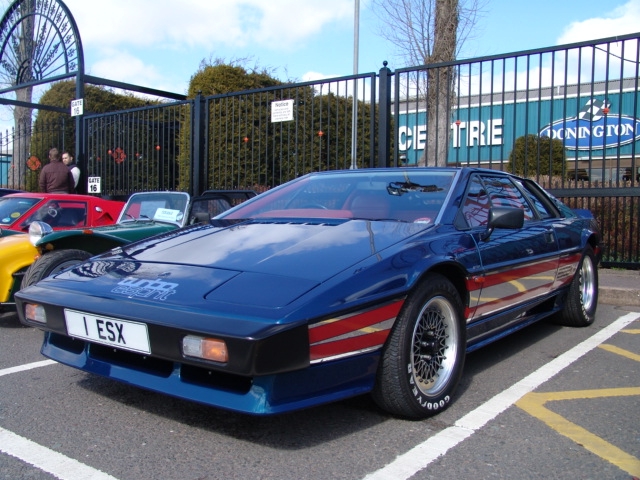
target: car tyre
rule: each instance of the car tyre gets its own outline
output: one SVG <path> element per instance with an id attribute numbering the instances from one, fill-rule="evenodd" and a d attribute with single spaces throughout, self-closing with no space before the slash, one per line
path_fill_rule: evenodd
<path id="1" fill-rule="evenodd" d="M 591 325 L 595 318 L 598 300 L 598 274 L 596 257 L 591 246 L 587 245 L 584 249 L 580 263 L 569 288 L 563 309 L 553 318 L 554 322 L 563 326 L 583 327 Z"/>
<path id="2" fill-rule="evenodd" d="M 459 293 L 450 281 L 440 274 L 430 274 L 409 296 L 386 342 L 378 368 L 376 383 L 372 393 L 375 402 L 383 409 L 393 414 L 408 418 L 425 418 L 436 414 L 448 407 L 461 376 L 465 359 L 466 335 L 462 303 Z"/>
<path id="3" fill-rule="evenodd" d="M 64 249 L 62 250 L 56 250 L 46 253 L 32 264 L 27 270 L 22 282 L 22 288 L 25 288 L 36 283 L 41 280 L 76 264 L 84 262 L 92 255 L 86 251 L 75 249 Z"/>

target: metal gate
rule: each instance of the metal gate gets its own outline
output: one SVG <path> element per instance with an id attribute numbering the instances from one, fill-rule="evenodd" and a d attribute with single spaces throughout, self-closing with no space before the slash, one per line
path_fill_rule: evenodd
<path id="1" fill-rule="evenodd" d="M 377 73 L 345 77 L 195 99 L 184 102 L 91 117 L 85 119 L 87 174 L 101 178 L 101 192 L 117 197 L 139 190 L 176 189 L 195 193 L 214 188 L 250 188 L 264 190 L 311 171 L 420 164 L 471 165 L 512 171 L 533 178 L 574 207 L 591 209 L 604 229 L 606 245 L 604 265 L 640 269 L 639 174 L 636 147 L 640 138 L 639 35 L 627 36 L 496 56 L 391 71 L 385 66 Z M 438 102 L 427 107 L 426 97 L 435 86 Z M 562 154 L 559 161 L 554 150 L 559 143 Z M 432 71 L 445 71 L 446 75 L 432 75 Z"/>

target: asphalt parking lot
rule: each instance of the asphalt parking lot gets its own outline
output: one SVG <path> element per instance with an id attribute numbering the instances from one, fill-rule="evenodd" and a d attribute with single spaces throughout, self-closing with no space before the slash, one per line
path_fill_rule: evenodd
<path id="1" fill-rule="evenodd" d="M 272 478 L 346 479 L 551 478 L 601 478 L 628 479 L 640 476 L 640 419 L 637 413 L 640 394 L 640 306 L 611 304 L 606 278 L 602 281 L 597 321 L 585 329 L 562 328 L 542 322 L 469 355 L 455 404 L 434 418 L 418 422 L 402 420 L 384 414 L 365 396 L 292 414 L 263 418 L 234 414 L 178 400 L 93 376 L 46 360 L 39 354 L 40 332 L 22 326 L 10 315 L 0 319 L 0 478 L 67 479 L 185 479 Z M 633 277 L 626 292 L 633 295 Z"/>

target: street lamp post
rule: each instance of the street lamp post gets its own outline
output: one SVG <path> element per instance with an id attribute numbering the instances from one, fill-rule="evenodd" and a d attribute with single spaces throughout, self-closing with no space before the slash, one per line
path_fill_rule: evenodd
<path id="1" fill-rule="evenodd" d="M 352 118 L 352 134 L 351 157 L 351 169 L 357 169 L 357 128 L 358 106 L 358 79 L 354 78 Z M 359 39 L 359 8 L 360 10 L 359 0 L 354 0 L 354 51 L 353 55 L 354 71 L 353 70 L 354 75 L 358 75 Z"/>

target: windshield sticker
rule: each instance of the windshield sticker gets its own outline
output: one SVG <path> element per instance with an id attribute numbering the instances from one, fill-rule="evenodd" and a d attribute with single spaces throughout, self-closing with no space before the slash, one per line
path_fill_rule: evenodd
<path id="1" fill-rule="evenodd" d="M 117 287 L 110 292 L 117 294 L 125 295 L 131 298 L 135 297 L 142 298 L 148 298 L 156 300 L 165 301 L 171 295 L 175 294 L 178 284 L 159 280 L 153 280 L 130 278 L 120 280 Z"/>
<path id="2" fill-rule="evenodd" d="M 178 216 L 183 213 L 179 210 L 170 209 L 162 208 L 158 208 L 155 213 L 153 217 L 154 220 L 175 222 L 178 221 Z"/>

